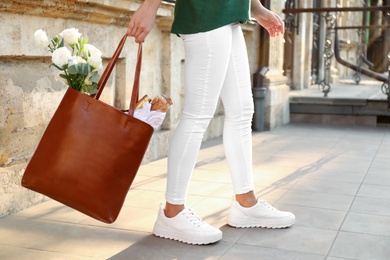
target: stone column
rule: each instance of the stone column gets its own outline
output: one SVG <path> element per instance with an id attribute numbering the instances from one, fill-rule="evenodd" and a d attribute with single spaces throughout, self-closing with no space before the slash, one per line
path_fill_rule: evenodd
<path id="1" fill-rule="evenodd" d="M 290 88 L 287 84 L 287 78 L 283 74 L 283 68 L 284 46 L 283 36 L 281 36 L 270 39 L 270 45 L 268 54 L 269 56 L 269 65 L 268 63 L 269 70 L 264 81 L 264 85 L 267 89 L 267 91 L 264 126 L 266 130 L 269 130 L 282 125 L 289 123 L 290 119 L 289 112 L 289 92 Z M 278 14 L 282 13 L 283 4 L 282 1 L 273 1 L 272 3 L 271 10 Z"/>
<path id="2" fill-rule="evenodd" d="M 298 31 L 295 35 L 294 42 L 294 60 L 292 61 L 293 65 L 292 87 L 297 90 L 301 90 L 307 88 L 311 85 L 311 68 L 312 54 L 313 32 L 313 13 L 298 13 L 299 25 Z M 303 0 L 299 2 L 299 8 L 313 8 L 313 0 Z"/>

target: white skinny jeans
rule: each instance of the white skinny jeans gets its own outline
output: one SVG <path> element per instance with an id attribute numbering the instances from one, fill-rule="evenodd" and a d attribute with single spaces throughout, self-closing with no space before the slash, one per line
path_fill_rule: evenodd
<path id="1" fill-rule="evenodd" d="M 225 153 L 231 175 L 234 190 L 235 194 L 244 194 L 254 189 L 252 174 L 252 147 L 251 124 L 253 112 L 253 101 L 252 97 L 249 66 L 246 47 L 241 27 L 237 22 L 208 32 L 192 34 L 181 35 L 184 41 L 185 53 L 185 99 L 181 119 L 172 137 L 168 155 L 168 168 L 166 198 L 167 202 L 176 205 L 185 204 L 189 183 L 197 158 L 204 133 L 215 112 L 220 97 L 223 103 L 225 111 L 225 119 L 223 133 L 223 141 Z"/>

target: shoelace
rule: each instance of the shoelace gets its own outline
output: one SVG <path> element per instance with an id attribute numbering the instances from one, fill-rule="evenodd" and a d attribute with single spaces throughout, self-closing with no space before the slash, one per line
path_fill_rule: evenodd
<path id="1" fill-rule="evenodd" d="M 190 223 L 194 225 L 199 227 L 205 223 L 202 219 L 195 215 L 195 214 L 190 208 L 188 211 L 184 212 L 183 213 L 184 216 L 188 219 Z"/>
<path id="2" fill-rule="evenodd" d="M 267 201 L 263 199 L 259 199 L 259 202 L 264 206 L 270 210 L 275 212 L 279 212 L 279 210 L 270 205 Z"/>

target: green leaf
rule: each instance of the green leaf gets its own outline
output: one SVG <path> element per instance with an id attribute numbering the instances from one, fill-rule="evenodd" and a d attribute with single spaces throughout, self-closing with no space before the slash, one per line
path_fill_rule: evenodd
<path id="1" fill-rule="evenodd" d="M 63 74 L 59 74 L 60 77 L 68 80 L 69 79 L 70 79 L 67 75 Z"/>
<path id="2" fill-rule="evenodd" d="M 93 95 L 97 93 L 98 91 L 97 85 L 92 85 L 93 87 L 91 91 L 90 90 L 90 95 Z"/>
<path id="3" fill-rule="evenodd" d="M 100 78 L 100 76 L 96 70 L 92 75 L 90 79 L 90 81 L 95 82 L 93 83 L 98 83 Z"/>
<path id="4" fill-rule="evenodd" d="M 78 64 L 74 64 L 68 67 L 68 73 L 72 75 L 75 75 L 79 73 L 80 71 L 80 66 Z"/>
<path id="5" fill-rule="evenodd" d="M 59 43 L 58 48 L 63 47 L 64 47 L 64 39 L 62 39 L 60 45 Z"/>
<path id="6" fill-rule="evenodd" d="M 80 66 L 79 72 L 83 75 L 87 76 L 91 71 L 91 69 L 90 65 L 85 63 L 81 63 Z"/>

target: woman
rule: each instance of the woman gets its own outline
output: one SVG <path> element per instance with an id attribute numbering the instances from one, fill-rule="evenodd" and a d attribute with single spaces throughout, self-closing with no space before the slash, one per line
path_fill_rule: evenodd
<path id="1" fill-rule="evenodd" d="M 244 23 L 249 20 L 249 14 L 274 37 L 284 33 L 284 24 L 280 17 L 266 8 L 257 0 L 177 0 L 172 31 L 183 39 L 185 50 L 185 99 L 181 118 L 172 138 L 168 155 L 168 166 L 166 204 L 160 208 L 153 232 L 157 236 L 172 239 L 191 244 L 207 244 L 216 242 L 222 238 L 222 231 L 206 223 L 195 215 L 191 209 L 185 207 L 188 186 L 197 158 L 204 132 L 213 116 L 219 99 L 223 102 L 225 110 L 225 118 L 223 138 L 225 152 L 231 174 L 235 194 L 227 221 L 230 226 L 241 227 L 285 228 L 290 226 L 296 221 L 293 213 L 278 211 L 263 200 L 255 198 L 252 174 L 252 151 L 251 124 L 253 109 L 249 66 L 245 42 L 239 23 Z M 137 43 L 143 42 L 153 26 L 161 0 L 145 0 L 133 16 L 128 27 L 128 35 L 134 37 Z"/>

